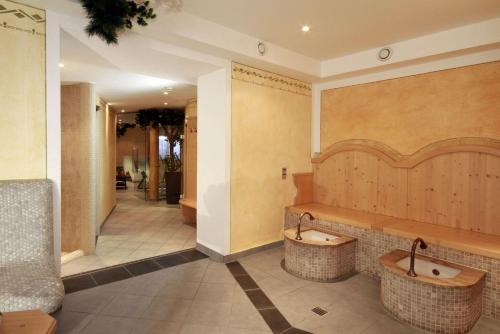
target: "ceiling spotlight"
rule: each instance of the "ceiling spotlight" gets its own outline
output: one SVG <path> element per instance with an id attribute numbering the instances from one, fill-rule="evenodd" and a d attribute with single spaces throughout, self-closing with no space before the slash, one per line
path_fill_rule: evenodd
<path id="1" fill-rule="evenodd" d="M 59 63 L 59 67 L 62 68 L 64 68 L 64 64 L 63 63 Z"/>
<path id="2" fill-rule="evenodd" d="M 123 109 L 120 111 L 123 113 L 126 111 Z"/>
<path id="3" fill-rule="evenodd" d="M 168 105 L 168 102 L 164 102 L 164 105 Z"/>
<path id="4" fill-rule="evenodd" d="M 301 30 L 304 32 L 308 32 L 310 31 L 310 27 L 307 25 L 303 25 L 305 26 L 302 26 Z"/>
<path id="5" fill-rule="evenodd" d="M 168 91 L 164 91 L 163 93 L 164 95 L 168 95 L 170 93 Z"/>

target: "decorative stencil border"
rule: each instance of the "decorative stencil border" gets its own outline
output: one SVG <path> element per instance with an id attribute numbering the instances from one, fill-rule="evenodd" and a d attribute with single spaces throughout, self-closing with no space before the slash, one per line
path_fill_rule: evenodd
<path id="1" fill-rule="evenodd" d="M 232 79 L 238 80 L 255 84 L 298 94 L 302 95 L 311 96 L 312 92 L 311 84 L 269 72 L 236 63 L 232 63 Z"/>
<path id="2" fill-rule="evenodd" d="M 0 0 L 0 27 L 6 29 L 11 29 L 39 36 L 45 36 L 45 15 L 43 10 L 23 5 L 10 1 Z"/>

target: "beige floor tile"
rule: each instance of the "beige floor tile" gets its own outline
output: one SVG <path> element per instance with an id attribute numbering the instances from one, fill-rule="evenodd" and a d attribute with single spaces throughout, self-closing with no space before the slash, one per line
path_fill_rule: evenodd
<path id="1" fill-rule="evenodd" d="M 155 202 L 145 202 L 140 193 L 135 192 L 131 183 L 128 191 L 117 191 L 117 206 L 104 225 L 98 239 L 95 255 L 85 256 L 80 259 L 78 265 L 70 262 L 61 266 L 61 276 L 66 276 L 90 270 L 98 269 L 104 266 L 109 266 L 169 253 L 189 248 L 193 248 L 195 244 L 196 228 L 188 225 L 183 224 L 181 211 L 179 207 L 167 207 L 163 201 Z"/>

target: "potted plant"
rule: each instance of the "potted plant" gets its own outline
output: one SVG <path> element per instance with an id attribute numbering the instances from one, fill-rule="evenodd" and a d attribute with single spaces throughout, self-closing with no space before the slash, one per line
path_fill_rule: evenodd
<path id="1" fill-rule="evenodd" d="M 165 165 L 165 171 L 166 193 L 166 200 L 167 204 L 178 204 L 180 198 L 182 178 L 182 174 L 180 170 L 182 165 L 182 162 L 177 154 L 173 153 L 162 160 Z"/>

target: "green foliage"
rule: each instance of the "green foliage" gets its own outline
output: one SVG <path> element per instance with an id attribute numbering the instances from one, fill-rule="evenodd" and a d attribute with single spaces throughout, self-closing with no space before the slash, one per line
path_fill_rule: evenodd
<path id="1" fill-rule="evenodd" d="M 136 124 L 126 123 L 119 123 L 117 124 L 116 133 L 117 137 L 119 137 L 124 136 L 128 128 L 135 128 L 136 126 Z"/>
<path id="2" fill-rule="evenodd" d="M 149 126 L 160 126 L 164 128 L 171 126 L 183 126 L 184 122 L 185 112 L 181 109 L 160 109 L 153 108 L 149 109 L 145 109 L 139 110 L 136 116 L 136 123 L 142 128 L 146 128 Z"/>
<path id="3" fill-rule="evenodd" d="M 182 165 L 182 163 L 178 155 L 174 153 L 173 154 L 168 156 L 164 159 L 162 160 L 165 165 L 165 170 L 168 172 L 174 172 L 179 171 Z"/>
<path id="4" fill-rule="evenodd" d="M 89 36 L 97 36 L 109 44 L 118 44 L 118 32 L 126 28 L 132 29 L 134 20 L 139 26 L 146 26 L 148 20 L 153 19 L 157 16 L 149 5 L 149 1 L 139 4 L 132 0 L 79 0 L 86 12 L 89 22 L 85 29 Z"/>

